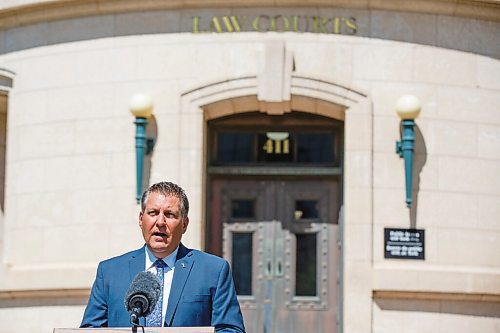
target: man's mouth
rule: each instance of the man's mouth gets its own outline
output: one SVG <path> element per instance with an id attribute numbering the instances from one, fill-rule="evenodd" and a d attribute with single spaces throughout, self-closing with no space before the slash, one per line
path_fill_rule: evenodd
<path id="1" fill-rule="evenodd" d="M 167 234 L 165 233 L 160 232 L 156 232 L 152 234 L 155 236 L 162 237 L 167 237 Z"/>

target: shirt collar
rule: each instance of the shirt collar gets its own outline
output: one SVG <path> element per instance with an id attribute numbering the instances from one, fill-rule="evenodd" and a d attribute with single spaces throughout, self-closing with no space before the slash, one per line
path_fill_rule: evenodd
<path id="1" fill-rule="evenodd" d="M 170 269 L 173 269 L 175 265 L 177 255 L 179 247 L 179 245 L 171 254 L 164 258 L 163 259 L 164 262 L 168 265 Z M 154 256 L 154 255 L 149 249 L 146 245 L 145 247 L 146 257 L 146 266 L 145 264 L 146 270 L 147 270 L 152 267 L 155 261 L 159 259 Z"/>

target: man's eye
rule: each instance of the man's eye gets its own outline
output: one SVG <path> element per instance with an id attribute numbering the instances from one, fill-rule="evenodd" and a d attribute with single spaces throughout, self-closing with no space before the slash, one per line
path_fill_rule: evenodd
<path id="1" fill-rule="evenodd" d="M 148 212 L 148 215 L 153 216 L 159 215 L 158 214 L 158 212 L 156 211 L 152 211 Z"/>

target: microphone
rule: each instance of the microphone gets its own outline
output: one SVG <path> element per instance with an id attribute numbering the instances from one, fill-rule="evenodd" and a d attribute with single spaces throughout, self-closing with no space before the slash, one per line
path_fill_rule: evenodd
<path id="1" fill-rule="evenodd" d="M 161 293 L 161 286 L 157 277 L 149 272 L 139 272 L 135 277 L 130 286 L 124 300 L 125 306 L 130 315 L 130 320 L 131 324 L 138 326 L 139 317 L 144 317 L 153 311 Z"/>

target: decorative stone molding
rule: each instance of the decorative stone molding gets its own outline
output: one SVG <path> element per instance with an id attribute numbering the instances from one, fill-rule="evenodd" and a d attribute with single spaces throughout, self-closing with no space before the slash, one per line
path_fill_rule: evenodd
<path id="1" fill-rule="evenodd" d="M 0 68 L 0 94 L 4 94 L 8 93 L 11 89 L 13 85 L 13 83 L 14 73 L 8 70 Z"/>
<path id="2" fill-rule="evenodd" d="M 258 84 L 266 80 L 258 80 L 256 76 L 249 76 L 220 81 L 202 86 L 197 89 L 188 91 L 182 95 L 183 110 L 188 110 L 203 109 L 205 113 L 205 119 L 208 120 L 233 114 L 258 110 L 270 114 L 278 114 L 271 107 L 262 109 L 263 105 L 274 103 L 284 105 L 284 103 L 289 104 L 290 109 L 309 113 L 318 114 L 340 120 L 345 120 L 345 109 L 354 107 L 367 97 L 365 93 L 348 88 L 328 81 L 324 79 L 300 75 L 291 75 L 288 87 L 284 88 L 290 91 L 290 99 L 271 102 L 259 99 L 258 92 L 262 89 Z"/>
<path id="3" fill-rule="evenodd" d="M 258 90 L 259 110 L 263 112 L 274 115 L 282 114 L 291 111 L 290 100 L 290 82 L 293 69 L 293 56 L 291 52 L 286 49 L 284 40 L 273 41 L 275 40 L 270 40 L 265 42 L 263 58 L 263 65 L 260 70 L 258 76 Z"/>
<path id="4" fill-rule="evenodd" d="M 34 0 L 30 1 L 11 1 L 9 6 L 0 7 L 0 29 L 38 23 L 86 16 L 103 15 L 140 11 L 211 8 L 234 7 L 270 7 L 270 2 L 266 0 L 239 1 L 235 0 L 193 0 L 188 2 L 181 0 L 165 0 L 147 1 L 125 0 L 120 1 L 110 0 Z M 456 16 L 485 20 L 500 21 L 500 0 L 460 0 L 408 1 L 404 0 L 388 1 L 358 1 L 332 0 L 328 1 L 316 0 L 307 0 L 300 3 L 300 7 L 330 7 L 360 9 L 397 11 Z M 289 0 L 274 0 L 271 7 L 289 7 L 298 5 L 297 1 Z"/>

